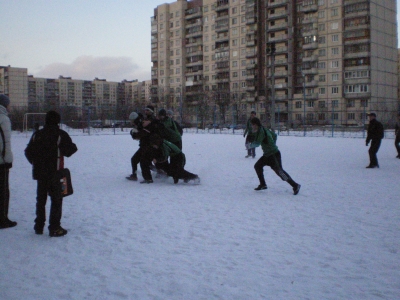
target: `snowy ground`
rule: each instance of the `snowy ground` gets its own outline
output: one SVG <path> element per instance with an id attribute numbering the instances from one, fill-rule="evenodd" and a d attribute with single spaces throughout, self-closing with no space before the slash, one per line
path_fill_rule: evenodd
<path id="1" fill-rule="evenodd" d="M 35 235 L 33 229 L 36 182 L 31 179 L 31 167 L 22 153 L 30 137 L 15 133 L 12 138 L 15 163 L 10 175 L 11 200 L 9 218 L 18 222 L 17 227 L 0 231 L 0 299 L 260 299 L 400 299 L 400 160 L 395 158 L 393 139 L 384 139 L 378 155 L 381 169 L 364 169 L 369 161 L 364 139 L 282 136 L 277 139 L 282 155 L 284 169 L 303 186 L 298 196 L 293 196 L 291 187 L 268 169 L 264 169 L 269 190 L 255 192 L 258 182 L 253 166 L 256 160 L 245 158 L 244 140 L 241 135 L 184 134 L 183 148 L 187 158 L 186 169 L 200 175 L 201 185 L 173 184 L 171 179 L 163 180 L 155 179 L 154 184 L 144 185 L 124 179 L 130 172 L 130 158 L 138 146 L 127 134 L 111 135 L 77 135 L 71 136 L 80 150 L 65 162 L 72 172 L 75 194 L 64 200 L 62 226 L 70 231 L 61 239 Z M 257 158 L 262 153 L 258 147 Z"/>

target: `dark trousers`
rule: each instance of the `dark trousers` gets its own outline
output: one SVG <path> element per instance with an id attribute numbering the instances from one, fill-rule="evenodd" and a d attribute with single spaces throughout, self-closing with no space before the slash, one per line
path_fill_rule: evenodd
<path id="1" fill-rule="evenodd" d="M 157 168 L 159 168 L 163 170 L 170 176 L 174 178 L 180 179 L 189 180 L 193 179 L 197 177 L 197 175 L 192 173 L 185 170 L 184 167 L 186 163 L 185 155 L 182 152 L 178 154 L 170 157 L 170 162 L 157 163 Z"/>
<path id="2" fill-rule="evenodd" d="M 400 156 L 400 134 L 397 134 L 395 138 L 395 146 L 399 156 Z"/>
<path id="3" fill-rule="evenodd" d="M 371 141 L 371 145 L 369 149 L 370 165 L 373 166 L 378 166 L 378 162 L 377 155 L 376 155 L 380 147 L 381 143 L 381 139 L 374 139 L 372 140 Z"/>
<path id="4" fill-rule="evenodd" d="M 153 147 L 147 146 L 148 147 L 142 148 L 140 158 L 140 165 L 142 173 L 142 177 L 146 180 L 152 180 L 151 170 L 150 167 L 155 156 L 155 151 Z"/>
<path id="5" fill-rule="evenodd" d="M 260 182 L 260 185 L 266 185 L 265 179 L 264 177 L 263 170 L 264 166 L 269 166 L 283 181 L 287 181 L 294 188 L 297 184 L 290 176 L 282 167 L 281 156 L 281 154 L 278 150 L 278 152 L 274 154 L 267 157 L 263 156 L 258 160 L 254 166 L 256 172 Z"/>
<path id="6" fill-rule="evenodd" d="M 55 230 L 60 227 L 62 214 L 62 205 L 63 199 L 60 195 L 59 190 L 59 183 L 51 179 L 38 179 L 37 182 L 37 197 L 36 210 L 35 229 L 39 230 L 44 228 L 45 223 L 46 219 L 46 208 L 45 210 L 48 194 L 51 199 L 51 203 L 49 220 L 49 224 L 48 228 L 50 231 Z"/>
<path id="7" fill-rule="evenodd" d="M 0 222 L 4 222 L 8 220 L 9 201 L 10 197 L 9 186 L 9 169 L 4 166 L 5 165 L 0 165 Z"/>
<path id="8" fill-rule="evenodd" d="M 136 174 L 137 172 L 137 166 L 140 162 L 142 153 L 142 149 L 140 147 L 131 158 L 132 174 Z"/>
<path id="9" fill-rule="evenodd" d="M 254 137 L 252 136 L 247 135 L 246 137 L 246 141 L 245 142 L 246 146 L 254 141 Z M 247 148 L 248 156 L 256 157 L 255 156 L 255 148 Z"/>

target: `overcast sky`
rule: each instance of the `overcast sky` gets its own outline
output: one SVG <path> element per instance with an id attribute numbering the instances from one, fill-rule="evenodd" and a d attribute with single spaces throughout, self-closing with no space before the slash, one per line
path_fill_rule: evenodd
<path id="1" fill-rule="evenodd" d="M 0 0 L 0 66 L 10 65 L 14 67 L 28 68 L 28 73 L 37 77 L 56 78 L 60 75 L 67 76 L 77 79 L 92 80 L 96 77 L 116 81 L 139 79 L 140 81 L 150 79 L 151 69 L 151 30 L 150 19 L 156 7 L 164 3 L 171 3 L 177 0 L 36 0 Z M 396 0 L 398 8 L 400 0 Z"/>

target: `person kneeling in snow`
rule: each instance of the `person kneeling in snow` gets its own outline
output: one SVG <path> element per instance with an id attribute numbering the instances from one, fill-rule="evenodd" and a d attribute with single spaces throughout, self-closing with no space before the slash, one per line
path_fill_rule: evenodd
<path id="1" fill-rule="evenodd" d="M 267 165 L 271 167 L 275 172 L 282 180 L 287 182 L 291 185 L 293 189 L 294 195 L 297 195 L 300 189 L 301 185 L 295 182 L 286 171 L 282 169 L 281 154 L 276 144 L 277 137 L 275 133 L 263 127 L 259 119 L 255 117 L 251 121 L 254 137 L 254 142 L 251 143 L 250 147 L 254 148 L 255 147 L 261 146 L 263 150 L 263 156 L 258 160 L 254 166 L 256 172 L 260 182 L 259 186 L 254 190 L 262 190 L 267 188 L 263 172 L 263 167 Z"/>
<path id="2" fill-rule="evenodd" d="M 150 136 L 150 143 L 154 149 L 156 149 L 154 161 L 156 163 L 156 167 L 161 169 L 165 171 L 169 176 L 173 177 L 175 185 L 180 180 L 178 179 L 183 179 L 185 183 L 190 182 L 188 181 L 192 180 L 197 183 L 200 181 L 198 175 L 189 172 L 184 169 L 186 162 L 185 155 L 177 146 L 166 140 L 161 138 L 158 134 L 154 134 Z M 170 161 L 168 164 L 168 157 L 170 157 Z"/>

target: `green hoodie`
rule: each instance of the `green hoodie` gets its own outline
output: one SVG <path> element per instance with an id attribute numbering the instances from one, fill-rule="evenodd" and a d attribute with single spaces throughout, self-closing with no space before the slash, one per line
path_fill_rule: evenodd
<path id="1" fill-rule="evenodd" d="M 279 151 L 277 146 L 276 145 L 276 141 L 277 137 L 275 133 L 263 127 L 260 127 L 257 132 L 254 133 L 255 138 L 254 142 L 251 143 L 250 147 L 253 148 L 257 147 L 261 145 L 261 146 L 263 150 L 263 156 L 267 157 L 276 153 Z"/>

